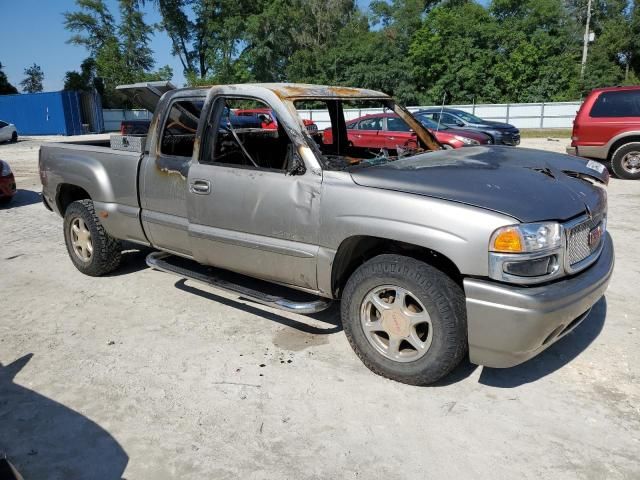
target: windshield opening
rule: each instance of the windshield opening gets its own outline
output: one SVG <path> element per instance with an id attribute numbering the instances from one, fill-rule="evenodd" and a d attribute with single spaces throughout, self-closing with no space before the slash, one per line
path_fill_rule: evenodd
<path id="1" fill-rule="evenodd" d="M 441 146 L 423 124 L 407 111 L 390 100 L 378 99 L 367 99 L 359 100 L 330 98 L 332 99 L 302 99 L 294 101 L 294 106 L 319 150 L 324 168 L 330 170 L 343 170 L 350 167 L 377 165 L 419 154 L 427 151 L 438 150 Z"/>

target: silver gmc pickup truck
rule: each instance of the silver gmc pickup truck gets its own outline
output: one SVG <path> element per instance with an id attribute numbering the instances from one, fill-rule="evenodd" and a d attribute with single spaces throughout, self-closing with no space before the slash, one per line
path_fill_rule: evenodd
<path id="1" fill-rule="evenodd" d="M 155 248 L 146 260 L 150 267 L 208 284 L 271 307 L 307 314 L 326 309 L 333 300 L 341 300 L 341 322 L 351 346 L 366 366 L 379 375 L 410 384 L 429 384 L 448 374 L 468 352 L 471 362 L 492 367 L 510 367 L 533 357 L 578 326 L 605 292 L 614 267 L 614 249 L 606 229 L 608 172 L 598 163 L 564 155 L 510 147 L 478 146 L 445 151 L 419 121 L 384 93 L 364 89 L 288 84 L 250 84 L 181 89 L 154 83 L 125 86 L 120 89 L 155 114 L 140 152 L 116 151 L 103 142 L 44 145 L 40 151 L 40 171 L 45 205 L 63 217 L 64 236 L 71 261 L 83 273 L 99 277 L 119 267 L 123 240 Z M 401 136 L 384 135 L 384 125 L 392 118 Z M 353 138 L 366 139 L 366 147 L 354 145 Z M 370 112 L 388 113 L 371 122 Z M 249 285 L 275 285 L 270 291 Z M 310 132 L 309 119 L 321 128 Z"/>

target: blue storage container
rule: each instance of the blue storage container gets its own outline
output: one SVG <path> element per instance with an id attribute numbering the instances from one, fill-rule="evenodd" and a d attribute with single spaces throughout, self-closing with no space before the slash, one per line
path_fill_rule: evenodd
<path id="1" fill-rule="evenodd" d="M 78 135 L 83 133 L 80 94 L 74 91 L 61 91 L 57 92 L 51 92 L 28 94 L 6 95 L 0 95 L 0 119 L 15 124 L 19 135 Z"/>

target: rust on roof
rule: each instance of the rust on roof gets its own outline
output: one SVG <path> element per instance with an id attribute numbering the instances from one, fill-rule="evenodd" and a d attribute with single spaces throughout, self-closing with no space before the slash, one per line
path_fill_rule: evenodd
<path id="1" fill-rule="evenodd" d="M 359 88 L 338 86 L 331 86 L 307 84 L 285 83 L 248 83 L 246 84 L 212 85 L 206 86 L 188 87 L 179 90 L 204 90 L 219 87 L 233 90 L 242 89 L 262 89 L 269 90 L 276 94 L 279 98 L 285 99 L 308 98 L 375 98 L 388 99 L 389 96 L 381 92 L 372 90 Z"/>

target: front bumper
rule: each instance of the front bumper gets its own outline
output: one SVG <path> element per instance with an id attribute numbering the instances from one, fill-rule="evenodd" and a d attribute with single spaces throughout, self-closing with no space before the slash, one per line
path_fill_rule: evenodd
<path id="1" fill-rule="evenodd" d="M 606 290 L 614 268 L 614 250 L 611 238 L 607 232 L 604 247 L 598 260 L 590 267 L 574 276 L 547 285 L 534 287 L 517 287 L 484 280 L 464 279 L 467 311 L 469 352 L 471 362 L 489 367 L 504 368 L 517 365 L 535 356 L 575 328 L 587 315 L 592 307 L 603 295 Z"/>
<path id="2" fill-rule="evenodd" d="M 499 145 L 500 144 L 512 146 L 516 146 L 520 144 L 520 133 L 510 132 L 506 132 L 501 134 L 501 136 L 495 138 L 495 143 Z"/>
<path id="3" fill-rule="evenodd" d="M 0 177 L 0 198 L 6 198 L 13 197 L 16 192 L 16 185 L 14 177 L 12 173 L 11 175 L 4 177 Z"/>

